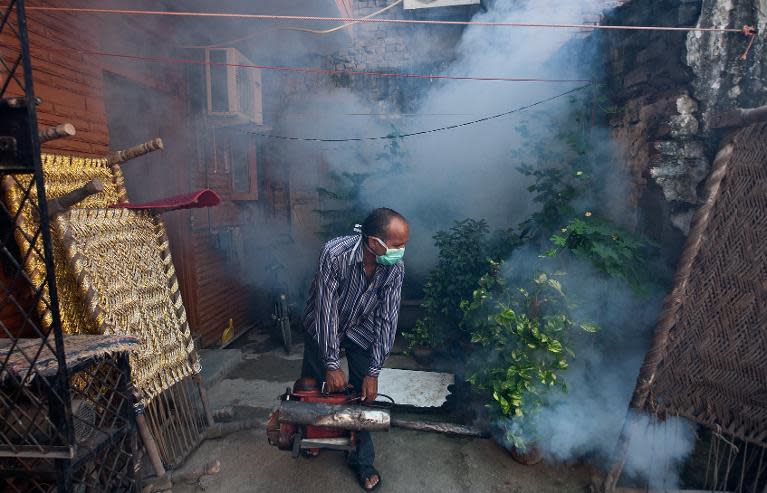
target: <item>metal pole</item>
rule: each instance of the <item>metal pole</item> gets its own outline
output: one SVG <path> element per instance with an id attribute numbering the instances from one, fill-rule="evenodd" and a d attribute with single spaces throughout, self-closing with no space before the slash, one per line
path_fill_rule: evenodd
<path id="1" fill-rule="evenodd" d="M 37 126 L 36 109 L 37 98 L 35 97 L 24 0 L 16 0 L 17 29 L 21 52 L 25 107 L 27 114 L 29 140 L 31 144 L 30 157 L 33 165 L 39 212 L 40 228 L 46 272 L 46 283 L 39 288 L 39 296 L 45 297 L 45 287 L 47 287 L 51 325 L 54 339 L 58 369 L 52 388 L 50 406 L 52 411 L 57 408 L 51 415 L 56 420 L 55 427 L 59 433 L 55 440 L 62 438 L 67 442 L 61 445 L 71 445 L 75 443 L 69 388 L 69 377 L 65 359 L 63 335 L 62 333 L 54 268 L 48 213 L 40 151 L 40 143 Z M 72 462 L 67 459 L 56 459 L 56 467 L 58 471 L 58 489 L 62 492 L 71 492 L 73 487 L 70 467 Z M 49 331 L 43 338 L 48 339 L 51 335 Z"/>

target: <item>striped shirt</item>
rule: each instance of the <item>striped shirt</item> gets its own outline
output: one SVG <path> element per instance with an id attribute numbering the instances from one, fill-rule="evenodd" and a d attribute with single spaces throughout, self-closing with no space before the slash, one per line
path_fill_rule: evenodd
<path id="1" fill-rule="evenodd" d="M 371 356 L 368 375 L 377 377 L 393 345 L 395 337 L 400 303 L 402 282 L 404 277 L 404 263 L 400 261 L 393 266 L 378 265 L 372 279 L 368 281 L 364 273 L 362 235 L 338 237 L 325 244 L 320 255 L 318 269 L 311 287 L 304 315 L 305 330 L 319 344 L 320 356 L 327 370 L 339 369 L 339 350 L 342 339 L 347 338 L 364 349 L 370 349 Z"/>

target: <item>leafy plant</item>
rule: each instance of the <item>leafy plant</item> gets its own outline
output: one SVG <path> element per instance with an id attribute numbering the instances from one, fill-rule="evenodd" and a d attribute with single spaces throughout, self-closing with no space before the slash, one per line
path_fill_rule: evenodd
<path id="1" fill-rule="evenodd" d="M 546 402 L 552 389 L 567 390 L 566 373 L 575 356 L 576 339 L 600 329 L 594 322 L 573 319 L 574 306 L 563 291 L 560 279 L 565 274 L 537 272 L 532 279 L 491 275 L 483 277 L 471 298 L 463 302 L 464 324 L 472 333 L 472 340 L 478 347 L 472 360 L 470 381 L 478 388 L 486 392 L 492 407 L 501 418 L 506 441 L 521 449 L 537 433 L 535 414 Z M 553 141 L 539 141 L 524 152 L 526 163 L 519 167 L 520 172 L 534 181 L 527 189 L 540 208 L 520 225 L 524 243 L 536 249 L 548 243 L 553 246 L 540 256 L 544 259 L 558 256 L 558 265 L 569 262 L 567 254 L 587 261 L 607 278 L 622 279 L 638 293 L 643 292 L 651 277 L 647 268 L 647 258 L 651 245 L 646 239 L 630 233 L 600 214 L 597 205 L 604 203 L 600 194 L 609 187 L 604 168 L 597 168 L 597 163 L 610 161 L 602 146 L 595 146 L 588 130 L 591 118 L 585 106 L 574 100 L 569 122 L 559 128 Z"/>
<path id="2" fill-rule="evenodd" d="M 512 289 L 498 272 L 503 264 L 492 263 L 493 271 L 482 277 L 471 298 L 461 303 L 465 324 L 471 331 L 471 341 L 479 347 L 470 363 L 470 383 L 490 394 L 495 411 L 501 416 L 524 420 L 535 413 L 545 401 L 547 393 L 553 388 L 568 390 L 562 375 L 575 355 L 572 349 L 573 338 L 585 333 L 597 332 L 600 328 L 592 322 L 574 320 L 571 315 L 571 305 L 558 278 L 565 274 L 539 272 L 522 284 Z M 521 448 L 525 441 L 522 429 L 517 427 L 506 429 L 506 440 Z M 524 431 L 526 435 L 530 433 L 529 424 Z"/>
<path id="3" fill-rule="evenodd" d="M 506 258 L 518 244 L 518 237 L 510 230 L 499 230 L 491 234 L 488 224 L 483 220 L 466 219 L 456 222 L 449 230 L 437 232 L 434 236 L 435 243 L 440 252 L 437 265 L 430 274 L 424 287 L 424 302 L 425 316 L 419 320 L 414 328 L 403 333 L 410 348 L 418 346 L 442 347 L 446 349 L 454 348 L 469 342 L 470 336 L 463 330 L 463 314 L 460 307 L 461 300 L 468 298 L 476 287 L 478 281 L 491 267 L 492 261 Z"/>
<path id="4" fill-rule="evenodd" d="M 549 135 L 527 138 L 515 154 L 522 162 L 516 169 L 534 181 L 527 189 L 532 195 L 532 201 L 540 205 L 539 209 L 520 225 L 523 236 L 535 241 L 544 241 L 575 217 L 587 210 L 605 202 L 604 191 L 609 190 L 610 162 L 613 157 L 609 147 L 593 135 L 596 114 L 592 112 L 596 108 L 600 116 L 609 115 L 617 109 L 604 107 L 608 99 L 603 95 L 597 94 L 595 98 L 570 97 L 570 110 L 565 118 L 552 117 L 550 124 L 542 126 Z M 525 133 L 530 133 L 525 127 Z"/>
<path id="5" fill-rule="evenodd" d="M 650 244 L 647 240 L 631 234 L 609 222 L 595 217 L 587 211 L 583 218 L 577 217 L 573 219 L 558 233 L 549 238 L 555 247 L 543 254 L 550 257 L 555 256 L 564 249 L 568 250 L 578 257 L 586 259 L 597 269 L 608 276 L 626 281 L 634 288 L 641 291 L 644 285 L 648 282 L 646 264 L 646 253 Z"/>

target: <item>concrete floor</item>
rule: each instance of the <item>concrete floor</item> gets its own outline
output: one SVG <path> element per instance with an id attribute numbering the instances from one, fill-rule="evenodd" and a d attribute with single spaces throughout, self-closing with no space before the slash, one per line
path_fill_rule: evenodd
<path id="1" fill-rule="evenodd" d="M 374 435 L 377 455 L 376 465 L 384 478 L 379 492 L 513 492 L 526 493 L 583 492 L 589 484 L 590 473 L 586 467 L 541 464 L 534 466 L 523 466 L 513 461 L 507 452 L 490 440 L 457 438 L 430 433 L 393 429 Z M 294 460 L 289 453 L 268 445 L 264 429 L 253 429 L 206 442 L 188 459 L 181 471 L 195 469 L 214 459 L 221 460 L 221 473 L 194 484 L 178 485 L 173 491 L 178 493 L 209 492 L 325 492 L 340 493 L 361 491 L 340 452 L 324 451 L 318 458 Z M 276 397 L 298 377 L 301 360 L 301 347 L 292 355 L 286 356 L 267 335 L 255 332 L 244 337 L 241 343 L 242 361 L 209 389 L 212 408 L 232 406 L 237 414 L 236 419 L 259 417 L 265 421 L 269 411 L 277 402 Z M 407 357 L 393 356 L 386 365 L 390 367 L 417 369 L 418 365 Z"/>

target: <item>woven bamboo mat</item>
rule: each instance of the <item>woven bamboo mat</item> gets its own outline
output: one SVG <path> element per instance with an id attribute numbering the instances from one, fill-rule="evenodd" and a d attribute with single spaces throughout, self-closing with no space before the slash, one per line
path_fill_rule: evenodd
<path id="1" fill-rule="evenodd" d="M 95 323 L 99 333 L 132 335 L 140 339 L 141 345 L 132 361 L 134 385 L 146 399 L 152 399 L 184 378 L 201 370 L 184 309 L 163 223 L 156 215 L 122 209 L 74 209 L 54 219 L 55 234 L 62 242 L 67 263 L 71 266 L 80 296 L 85 301 L 88 318 Z"/>
<path id="2" fill-rule="evenodd" d="M 42 159 L 46 188 L 46 196 L 50 201 L 84 185 L 93 178 L 97 178 L 104 184 L 104 191 L 89 197 L 74 207 L 98 207 L 105 208 L 113 204 L 127 201 L 122 172 L 118 165 L 110 166 L 105 158 L 89 158 L 49 154 L 43 154 Z M 70 265 L 63 261 L 64 255 L 60 239 L 54 236 L 53 241 L 54 258 L 60 309 L 62 329 L 66 334 L 98 334 L 97 327 L 84 310 L 85 304 L 80 297 Z M 34 200 L 23 202 L 23 192 L 28 188 L 33 175 L 5 176 L 3 183 L 3 198 L 12 215 L 18 214 L 18 222 L 21 227 L 16 233 L 16 239 L 21 251 L 29 251 L 34 241 L 33 234 L 39 213 L 35 207 L 37 194 L 35 187 L 31 187 L 31 195 Z M 36 285 L 41 285 L 45 275 L 45 266 L 41 249 L 33 249 L 31 254 L 25 260 L 25 269 Z M 52 322 L 50 313 L 47 308 L 49 298 L 46 286 L 39 308 L 40 317 L 44 328 L 49 329 Z M 22 203 L 26 204 L 24 210 L 19 210 Z"/>
<path id="3" fill-rule="evenodd" d="M 675 286 L 659 324 L 651 352 L 659 357 L 656 369 L 651 367 L 650 394 L 645 407 L 654 413 L 679 415 L 760 446 L 767 447 L 767 124 L 757 124 L 740 131 L 732 143 L 731 155 L 716 162 L 706 185 L 706 201 L 697 212 L 682 258 Z"/>
<path id="4" fill-rule="evenodd" d="M 44 154 L 42 158 L 48 200 L 59 197 L 97 177 L 104 185 L 104 191 L 89 197 L 53 221 L 52 241 L 62 329 L 65 334 L 136 334 L 143 346 L 132 362 L 134 386 L 147 397 L 152 398 L 184 377 L 200 371 L 199 358 L 193 345 L 171 260 L 164 224 L 159 219 L 146 213 L 125 213 L 120 210 L 107 210 L 111 205 L 128 202 L 123 175 L 118 165 L 109 165 L 106 159 Z M 3 199 L 12 214 L 18 214 L 18 229 L 16 239 L 21 251 L 29 251 L 39 212 L 34 206 L 36 200 L 23 202 L 23 194 L 32 177 L 25 175 L 5 176 L 3 183 Z M 26 271 L 37 285 L 43 282 L 45 267 L 41 249 L 34 249 L 24 262 Z M 125 287 L 130 279 L 154 282 L 153 287 L 148 286 L 131 307 L 126 298 L 126 291 L 114 287 Z M 49 330 L 52 322 L 49 306 L 49 296 L 46 288 L 38 307 L 43 328 Z M 146 272 L 143 278 L 130 277 L 147 265 L 157 268 L 154 279 Z M 86 279 L 97 289 L 98 297 L 81 288 Z M 69 230 L 71 248 L 65 248 L 63 232 Z M 152 313 L 147 322 L 140 322 L 146 315 L 142 310 Z M 88 208 L 98 212 L 78 214 Z M 36 198 L 36 189 L 32 187 L 31 195 Z M 72 260 L 76 255 L 78 263 Z"/>

